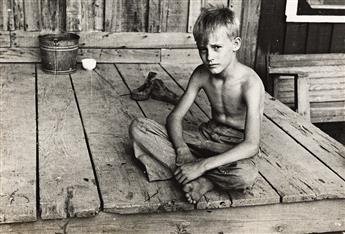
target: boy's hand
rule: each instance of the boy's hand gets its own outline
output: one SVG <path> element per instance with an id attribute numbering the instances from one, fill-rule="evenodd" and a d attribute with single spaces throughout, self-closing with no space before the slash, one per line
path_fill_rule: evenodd
<path id="1" fill-rule="evenodd" d="M 183 146 L 185 147 L 181 147 L 176 150 L 176 166 L 178 167 L 187 163 L 195 161 L 195 158 L 190 151 L 188 147 L 189 146 Z"/>
<path id="2" fill-rule="evenodd" d="M 190 162 L 178 167 L 174 173 L 176 179 L 179 183 L 184 185 L 185 184 L 189 183 L 189 182 L 198 178 L 205 172 L 202 161 L 200 160 L 201 161 Z"/>

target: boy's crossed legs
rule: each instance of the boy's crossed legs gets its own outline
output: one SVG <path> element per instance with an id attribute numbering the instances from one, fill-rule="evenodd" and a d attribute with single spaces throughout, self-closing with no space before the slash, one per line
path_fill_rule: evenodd
<path id="1" fill-rule="evenodd" d="M 129 133 L 133 143 L 135 157 L 141 161 L 145 167 L 150 181 L 171 179 L 173 177 L 173 173 L 176 169 L 176 154 L 173 146 L 169 139 L 166 128 L 152 120 L 145 118 L 139 118 L 132 121 L 129 129 Z M 191 203 L 195 203 L 207 192 L 217 187 L 223 190 L 245 190 L 254 184 L 258 174 L 257 168 L 251 158 L 242 160 L 208 171 L 202 176 L 190 182 L 183 186 L 183 190 L 186 194 L 187 200 Z M 185 160 L 190 161 L 198 160 L 199 157 L 209 157 L 222 152 L 232 147 L 243 140 L 243 133 L 237 130 L 210 121 L 200 126 L 200 132 L 207 140 L 202 140 L 189 132 L 184 132 L 184 136 L 187 144 L 190 148 L 192 154 L 196 156 Z"/>

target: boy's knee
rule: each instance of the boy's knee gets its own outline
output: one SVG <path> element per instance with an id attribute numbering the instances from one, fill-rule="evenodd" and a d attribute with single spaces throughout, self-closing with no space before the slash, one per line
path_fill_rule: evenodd
<path id="1" fill-rule="evenodd" d="M 239 189 L 243 189 L 244 190 L 252 187 L 256 181 L 256 180 L 258 176 L 258 171 L 256 168 L 251 171 L 247 173 L 244 175 L 240 175 L 238 179 L 239 181 Z"/>
<path id="2" fill-rule="evenodd" d="M 256 165 L 251 161 L 244 162 L 239 162 L 236 168 L 228 168 L 217 170 L 213 172 L 209 173 L 210 178 L 212 182 L 222 190 L 245 190 L 252 187 L 256 181 L 259 174 Z"/>
<path id="3" fill-rule="evenodd" d="M 256 166 L 252 160 L 248 160 L 243 168 L 242 173 L 239 173 L 237 176 L 241 189 L 244 189 L 251 188 L 256 181 L 257 178 L 259 174 L 258 170 Z"/>
<path id="4" fill-rule="evenodd" d="M 145 126 L 145 122 L 147 122 L 146 118 L 140 117 L 138 117 L 134 119 L 133 120 L 129 126 L 129 135 L 131 139 L 136 139 L 136 137 L 140 135 L 143 131 L 143 126 Z"/>
<path id="5" fill-rule="evenodd" d="M 255 183 L 258 176 L 258 172 L 256 171 L 252 171 L 247 174 L 237 175 L 234 177 L 229 178 L 229 179 L 228 183 L 225 183 L 224 188 L 226 190 L 241 190 L 239 191 L 246 190 L 252 188 Z"/>

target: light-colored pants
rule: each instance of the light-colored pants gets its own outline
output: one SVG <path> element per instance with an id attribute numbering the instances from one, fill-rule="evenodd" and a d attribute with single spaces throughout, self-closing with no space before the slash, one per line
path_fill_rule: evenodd
<path id="1" fill-rule="evenodd" d="M 145 118 L 138 118 L 133 120 L 129 128 L 129 132 L 133 145 L 135 157 L 143 163 L 146 168 L 147 175 L 150 181 L 171 179 L 173 176 L 173 172 L 176 168 L 176 154 L 173 146 L 170 141 L 165 127 L 152 120 Z M 217 123 L 211 120 L 209 122 L 201 124 L 199 130 L 201 137 L 194 133 L 183 131 L 184 139 L 189 147 L 193 155 L 197 157 L 209 157 L 223 152 L 231 148 L 235 145 L 243 141 L 243 132 Z M 250 158 L 228 164 L 206 172 L 203 176 L 207 178 L 217 187 L 224 190 L 244 190 L 252 187 L 255 182 L 258 175 L 258 171 L 252 157 Z"/>

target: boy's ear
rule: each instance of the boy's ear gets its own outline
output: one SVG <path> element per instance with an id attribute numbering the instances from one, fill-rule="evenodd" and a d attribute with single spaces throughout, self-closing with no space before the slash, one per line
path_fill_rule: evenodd
<path id="1" fill-rule="evenodd" d="M 239 50 L 241 46 L 241 38 L 239 37 L 235 37 L 233 40 L 233 51 L 235 52 Z"/>

